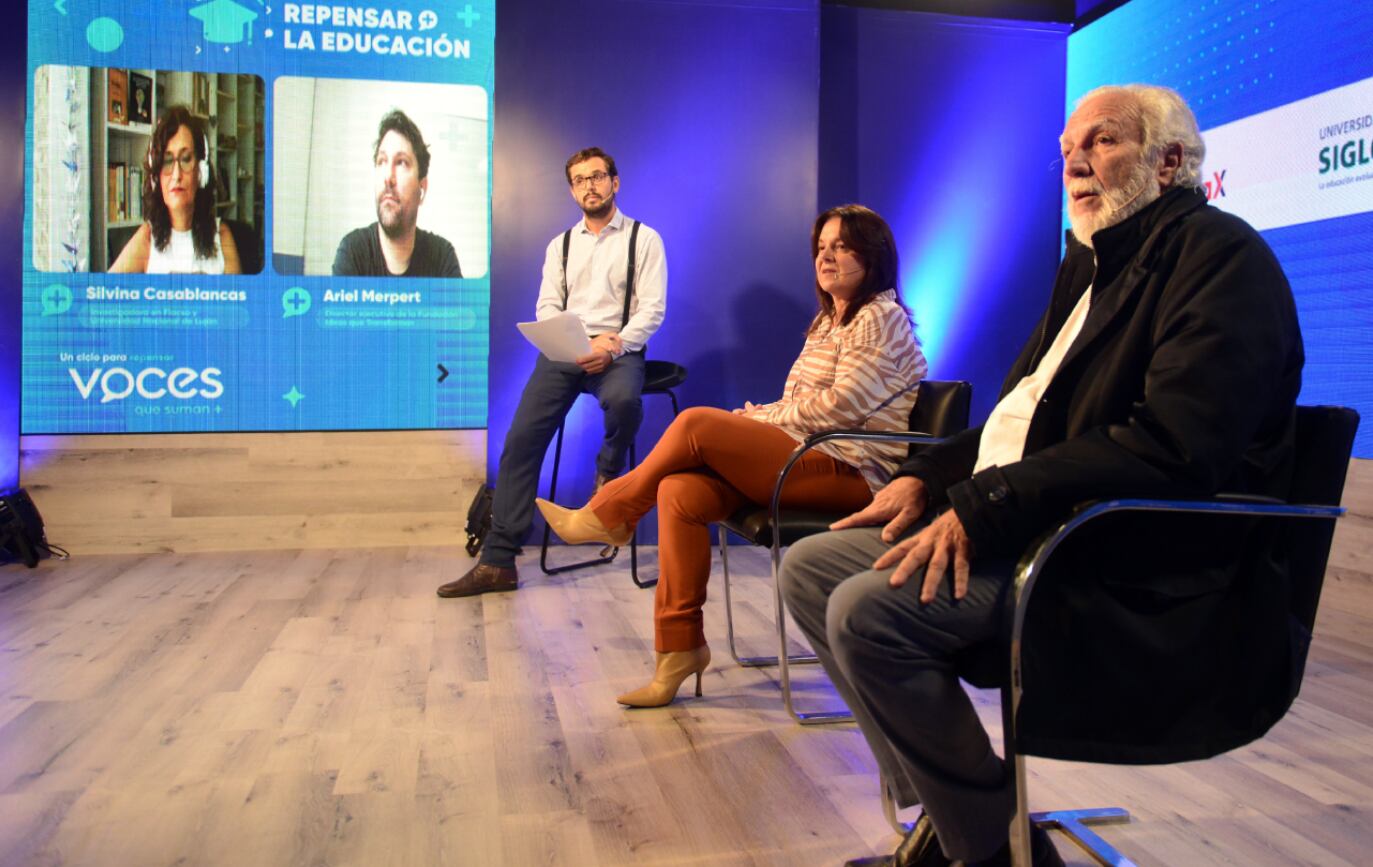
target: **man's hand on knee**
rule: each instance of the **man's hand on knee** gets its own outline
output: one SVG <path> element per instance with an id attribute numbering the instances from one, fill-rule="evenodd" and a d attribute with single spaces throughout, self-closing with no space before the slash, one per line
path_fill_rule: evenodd
<path id="1" fill-rule="evenodd" d="M 956 513 L 951 508 L 917 534 L 896 544 L 873 564 L 875 569 L 895 568 L 889 579 L 891 587 L 902 587 L 913 573 L 925 566 L 925 572 L 920 597 L 922 604 L 933 601 L 938 587 L 951 565 L 954 582 L 954 599 L 962 599 L 967 592 L 972 554 L 971 543 Z"/>
<path id="2" fill-rule="evenodd" d="M 924 514 L 929 495 L 924 484 L 919 478 L 908 476 L 895 479 L 878 491 L 873 500 L 867 507 L 830 525 L 830 530 L 839 530 L 887 522 L 882 533 L 882 539 L 890 544 Z"/>

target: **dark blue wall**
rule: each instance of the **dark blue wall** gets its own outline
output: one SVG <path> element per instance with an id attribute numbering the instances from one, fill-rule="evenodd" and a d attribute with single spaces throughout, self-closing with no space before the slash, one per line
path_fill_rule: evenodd
<path id="1" fill-rule="evenodd" d="M 1067 26 L 957 18 L 931 14 L 826 6 L 822 13 L 820 112 L 820 205 L 856 200 L 877 209 L 891 223 L 902 259 L 903 295 L 914 312 L 933 378 L 971 380 L 974 384 L 973 421 L 982 420 L 994 404 L 1000 384 L 1048 298 L 1059 257 L 1062 196 L 1057 138 L 1062 129 Z"/>
<path id="2" fill-rule="evenodd" d="M 7 119 L 0 127 L 0 492 L 18 485 L 19 473 L 20 388 L 22 325 L 22 299 L 21 264 L 24 210 L 23 190 L 25 87 L 25 41 L 27 37 L 27 6 L 17 3 L 0 38 L 0 81 L 8 83 L 0 92 L 0 115 Z"/>
<path id="3" fill-rule="evenodd" d="M 621 175 L 620 205 L 626 213 L 655 227 L 664 238 L 669 266 L 668 312 L 664 325 L 650 343 L 648 357 L 676 361 L 689 369 L 684 404 L 737 405 L 776 399 L 815 306 L 808 242 L 817 199 L 818 0 L 711 2 L 573 2 L 503 3 L 499 9 L 495 105 L 489 442 L 489 477 L 494 478 L 501 445 L 535 355 L 515 330 L 515 322 L 532 319 L 545 245 L 580 217 L 563 176 L 564 161 L 575 149 L 594 144 L 615 155 Z M 589 494 L 601 424 L 599 409 L 585 397 L 570 415 L 559 501 L 580 504 Z M 666 398 L 649 398 L 639 443 L 646 451 L 671 417 Z"/>

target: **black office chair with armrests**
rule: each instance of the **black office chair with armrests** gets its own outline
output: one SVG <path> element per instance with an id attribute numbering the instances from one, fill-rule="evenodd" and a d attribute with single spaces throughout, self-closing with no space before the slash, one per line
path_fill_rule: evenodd
<path id="1" fill-rule="evenodd" d="M 680 386 L 686 379 L 688 369 L 675 363 L 663 361 L 646 361 L 641 395 L 666 395 L 670 400 L 674 418 L 679 414 L 679 404 L 673 389 Z M 612 546 L 603 547 L 598 557 L 558 566 L 549 566 L 548 559 L 552 530 L 545 524 L 541 545 L 540 566 L 545 574 L 551 575 L 596 565 L 611 563 L 617 556 L 619 549 Z M 551 472 L 548 500 L 555 502 L 565 424 L 565 420 L 558 428 L 553 466 Z M 642 580 L 638 575 L 637 530 L 630 541 L 631 565 L 631 578 L 637 587 L 646 588 L 656 586 L 657 579 Z M 631 442 L 629 453 L 629 463 L 630 469 L 637 465 L 636 446 Z"/>
<path id="2" fill-rule="evenodd" d="M 840 512 L 791 509 L 781 510 L 779 497 L 790 470 L 805 453 L 819 444 L 838 439 L 859 439 L 907 443 L 913 448 L 936 443 L 967 428 L 969 417 L 972 385 L 964 381 L 923 380 L 919 384 L 917 398 L 911 413 L 908 432 L 882 432 L 839 430 L 814 434 L 797 448 L 779 475 L 770 507 L 750 504 L 719 524 L 719 540 L 724 586 L 728 642 L 731 654 L 740 665 L 747 667 L 781 665 L 781 681 L 784 703 L 790 713 L 802 724 L 815 724 L 852 718 L 848 712 L 797 713 L 792 704 L 788 664 L 809 664 L 818 661 L 814 654 L 788 655 L 784 612 L 777 580 L 782 548 L 810 535 L 826 531 L 831 523 L 846 515 Z M 772 575 L 776 600 L 776 621 L 780 647 L 779 656 L 741 657 L 736 647 L 728 556 L 728 536 L 731 532 L 755 545 L 769 547 L 772 552 Z M 780 532 L 774 535 L 773 527 L 780 527 Z"/>
<path id="3" fill-rule="evenodd" d="M 1334 531 L 1359 415 L 1344 407 L 1298 407 L 1294 473 L 1287 503 L 1261 498 L 1225 496 L 1199 501 L 1126 499 L 1082 504 L 1062 525 L 1037 540 L 1020 559 L 1007 600 L 1002 643 L 976 649 L 955 663 L 960 677 L 980 688 L 1001 688 L 1005 762 L 1014 779 L 1017 808 L 1010 828 L 1014 865 L 1030 865 L 1030 823 L 1062 830 L 1101 864 L 1125 866 L 1134 864 L 1086 826 L 1130 821 L 1122 807 L 1029 813 L 1024 759 L 1026 755 L 1068 760 L 1136 764 L 1159 764 L 1202 759 L 1234 749 L 1260 737 L 1284 715 L 1299 688 Z M 1291 656 L 1252 662 L 1257 667 L 1246 683 L 1274 684 L 1273 690 L 1228 690 L 1224 697 L 1224 725 L 1206 726 L 1215 696 L 1209 694 L 1166 696 L 1141 685 L 1111 693 L 1110 706 L 1103 706 L 1102 680 L 1083 674 L 1089 660 L 1069 671 L 1048 671 L 1042 663 L 1026 665 L 1025 659 L 1047 648 L 1060 649 L 1069 633 L 1088 629 L 1087 620 L 1053 609 L 1030 612 L 1033 592 L 1047 598 L 1056 585 L 1084 575 L 1082 551 L 1100 552 L 1100 545 L 1072 550 L 1075 540 L 1105 526 L 1112 540 L 1136 536 L 1136 548 L 1120 548 L 1109 562 L 1091 561 L 1091 575 L 1105 575 L 1133 568 L 1159 548 L 1161 521 L 1209 522 L 1220 546 L 1228 536 L 1222 527 L 1260 520 L 1275 542 L 1275 554 L 1288 562 L 1287 617 L 1294 647 Z M 1063 719 L 1098 721 L 1108 714 L 1110 719 L 1131 721 L 1113 742 L 1103 743 L 1064 729 Z M 1177 675 L 1177 660 L 1141 660 L 1134 674 L 1160 683 Z M 883 809 L 895 828 L 903 831 L 885 782 L 882 787 Z M 1180 716 L 1159 714 L 1158 701 L 1171 701 L 1183 710 Z M 1072 565 L 1056 569 L 1055 555 Z M 1195 723 L 1186 716 L 1191 707 L 1198 709 Z M 1161 600 L 1156 616 L 1166 611 L 1167 600 Z M 1256 586 L 1257 594 L 1275 589 Z M 1233 550 L 1242 557 L 1247 547 Z"/>

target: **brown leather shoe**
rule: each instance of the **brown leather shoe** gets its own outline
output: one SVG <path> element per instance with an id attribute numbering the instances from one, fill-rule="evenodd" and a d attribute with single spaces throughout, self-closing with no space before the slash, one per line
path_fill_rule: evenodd
<path id="1" fill-rule="evenodd" d="M 518 588 L 518 573 L 515 567 L 502 567 L 479 563 L 457 580 L 444 584 L 437 589 L 437 596 L 445 598 L 466 597 L 491 592 L 511 591 Z"/>

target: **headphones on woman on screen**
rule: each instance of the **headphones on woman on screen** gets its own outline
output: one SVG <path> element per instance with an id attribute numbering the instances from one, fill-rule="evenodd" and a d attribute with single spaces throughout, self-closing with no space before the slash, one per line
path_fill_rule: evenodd
<path id="1" fill-rule="evenodd" d="M 198 189 L 207 189 L 210 182 L 209 147 L 207 135 L 202 134 L 202 146 L 205 154 L 204 158 L 199 158 L 197 175 L 198 183 Z M 154 190 L 160 185 L 161 160 L 152 150 L 154 142 L 150 141 L 146 161 L 151 186 Z"/>

